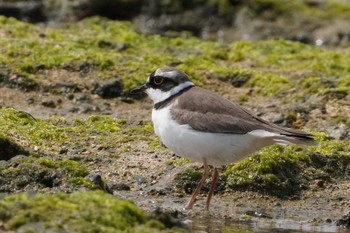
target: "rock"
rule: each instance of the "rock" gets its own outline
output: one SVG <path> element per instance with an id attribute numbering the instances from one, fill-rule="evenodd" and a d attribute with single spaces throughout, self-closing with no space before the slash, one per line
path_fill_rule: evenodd
<path id="1" fill-rule="evenodd" d="M 277 124 L 281 124 L 283 123 L 285 119 L 282 113 L 278 113 L 271 121 L 273 122 L 271 123 Z"/>
<path id="2" fill-rule="evenodd" d="M 123 102 L 128 103 L 133 103 L 134 101 L 134 99 L 129 97 L 119 97 L 118 99 Z"/>
<path id="3" fill-rule="evenodd" d="M 124 183 L 115 183 L 111 185 L 111 189 L 113 190 L 124 191 L 129 191 L 131 189 L 129 185 Z"/>
<path id="4" fill-rule="evenodd" d="M 148 183 L 146 178 L 140 175 L 134 175 L 133 177 L 136 182 L 139 186 L 144 186 L 148 184 L 146 183 Z"/>
<path id="5" fill-rule="evenodd" d="M 52 108 L 56 108 L 56 104 L 55 101 L 51 100 L 45 100 L 41 102 L 42 105 L 46 107 Z"/>
<path id="6" fill-rule="evenodd" d="M 26 158 L 26 155 L 20 154 L 17 155 L 11 158 L 11 162 L 17 163 L 17 161 L 21 161 L 25 156 Z"/>
<path id="7" fill-rule="evenodd" d="M 246 210 L 246 215 L 253 216 L 253 217 L 266 218 L 272 219 L 272 216 L 260 210 L 254 210 L 256 211 L 249 210 L 247 212 Z"/>
<path id="8" fill-rule="evenodd" d="M 59 154 L 67 154 L 68 150 L 68 148 L 64 146 L 62 146 L 59 151 Z"/>
<path id="9" fill-rule="evenodd" d="M 180 227 L 184 227 L 184 225 L 180 219 L 179 212 L 177 211 L 169 212 L 165 212 L 163 211 L 159 208 L 157 208 L 152 214 L 151 212 L 151 216 L 159 221 L 164 224 L 167 228 Z M 184 217 L 182 216 L 181 216 L 182 218 Z"/>
<path id="10" fill-rule="evenodd" d="M 0 160 L 7 160 L 16 158 L 18 156 L 25 156 L 29 154 L 27 151 L 11 139 L 4 136 L 0 134 Z"/>
<path id="11" fill-rule="evenodd" d="M 30 97 L 26 99 L 26 103 L 29 105 L 35 103 L 35 99 L 32 97 Z"/>
<path id="12" fill-rule="evenodd" d="M 163 188 L 158 187 L 150 189 L 148 193 L 151 195 L 156 196 L 162 196 L 171 194 L 171 191 L 173 191 L 169 188 Z"/>
<path id="13" fill-rule="evenodd" d="M 328 134 L 331 138 L 340 139 L 344 139 L 349 136 L 349 129 L 347 128 L 345 124 L 341 123 L 341 124 L 335 126 L 331 126 L 327 128 L 327 132 Z"/>
<path id="14" fill-rule="evenodd" d="M 39 85 L 37 82 L 30 78 L 19 75 L 11 75 L 10 76 L 9 71 L 5 70 L 0 72 L 0 84 L 1 86 L 5 86 L 11 88 L 12 88 L 23 91 L 31 91 L 39 89 Z"/>
<path id="15" fill-rule="evenodd" d="M 101 175 L 97 174 L 89 174 L 89 175 L 85 177 L 91 181 L 91 182 L 95 184 L 99 187 L 101 187 L 99 188 L 107 193 L 113 194 L 113 193 L 110 189 L 105 181 L 105 180 L 102 179 Z"/>
<path id="16" fill-rule="evenodd" d="M 112 98 L 119 97 L 122 93 L 123 90 L 122 85 L 118 80 L 112 80 L 104 83 L 95 83 L 92 89 L 92 93 L 95 94 L 96 94 L 103 98 Z"/>
<path id="17" fill-rule="evenodd" d="M 82 93 L 83 94 L 79 94 L 75 96 L 75 100 L 78 102 L 83 102 L 90 103 L 91 101 L 91 99 L 89 95 Z"/>
<path id="18" fill-rule="evenodd" d="M 79 112 L 80 109 L 78 108 L 80 107 L 74 106 L 70 108 L 69 107 L 68 112 L 75 113 Z"/>
<path id="19" fill-rule="evenodd" d="M 342 226 L 348 228 L 350 228 L 350 211 L 349 213 L 345 215 L 338 220 L 336 221 L 336 225 L 338 226 Z"/>
<path id="20" fill-rule="evenodd" d="M 65 92 L 71 91 L 74 92 L 80 92 L 81 90 L 78 86 L 78 85 L 74 83 L 62 82 L 57 82 L 55 85 L 55 87 L 63 89 L 61 90 Z"/>
<path id="21" fill-rule="evenodd" d="M 84 105 L 80 106 L 79 110 L 81 110 L 78 112 L 83 113 L 89 113 L 94 111 L 94 106 L 88 105 Z"/>
<path id="22" fill-rule="evenodd" d="M 90 71 L 91 67 L 91 64 L 87 62 L 84 62 L 80 64 L 78 69 L 79 71 L 82 76 L 86 76 Z"/>

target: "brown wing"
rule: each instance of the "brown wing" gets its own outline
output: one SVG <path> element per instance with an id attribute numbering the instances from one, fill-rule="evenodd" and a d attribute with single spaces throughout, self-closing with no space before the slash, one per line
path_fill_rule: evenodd
<path id="1" fill-rule="evenodd" d="M 311 135 L 297 130 L 280 127 L 253 115 L 248 111 L 237 104 L 229 101 L 211 92 L 197 87 L 193 87 L 189 91 L 182 93 L 176 104 L 172 108 L 171 113 L 174 119 L 176 119 L 179 124 L 188 124 L 194 129 L 199 131 L 215 133 L 245 134 L 254 130 L 265 130 L 278 133 L 289 136 L 296 137 L 302 139 L 312 140 Z"/>

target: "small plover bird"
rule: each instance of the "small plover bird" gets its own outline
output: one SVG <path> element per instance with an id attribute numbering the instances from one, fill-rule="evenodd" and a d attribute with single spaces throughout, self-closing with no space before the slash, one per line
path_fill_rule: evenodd
<path id="1" fill-rule="evenodd" d="M 206 203 L 207 210 L 218 178 L 218 168 L 226 164 L 236 162 L 246 157 L 250 154 L 266 146 L 276 144 L 283 145 L 296 144 L 305 146 L 314 144 L 313 135 L 298 130 L 281 127 L 266 121 L 252 114 L 247 110 L 236 104 L 212 92 L 195 86 L 184 72 L 174 68 L 159 68 L 150 74 L 146 83 L 133 90 L 132 93 L 145 91 L 153 101 L 152 119 L 155 133 L 159 136 L 164 145 L 179 155 L 204 164 L 204 171 L 202 177 L 185 208 L 190 210 L 193 206 L 196 198 L 206 180 L 208 173 L 208 165 L 214 166 L 212 180 Z"/>

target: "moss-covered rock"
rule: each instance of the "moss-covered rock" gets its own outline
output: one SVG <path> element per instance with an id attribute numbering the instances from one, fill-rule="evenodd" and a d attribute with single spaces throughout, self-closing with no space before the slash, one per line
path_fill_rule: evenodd
<path id="1" fill-rule="evenodd" d="M 53 195 L 35 194 L 20 194 L 7 196 L 0 200 L 0 224 L 7 230 L 25 232 L 89 232 L 181 232 L 182 230 L 178 229 L 168 230 L 159 222 L 148 217 L 130 201 L 124 200 L 111 195 L 100 192 L 75 192 L 70 194 L 57 194 Z"/>
<path id="2" fill-rule="evenodd" d="M 265 193 L 273 194 L 280 197 L 289 197 L 300 194 L 303 190 L 308 189 L 311 183 L 316 180 L 321 180 L 324 182 L 329 182 L 337 179 L 344 180 L 349 178 L 350 170 L 350 150 L 349 143 L 346 141 L 327 139 L 319 133 L 319 145 L 310 147 L 305 149 L 295 146 L 284 147 L 282 146 L 270 146 L 262 150 L 239 163 L 228 167 L 225 172 L 227 179 L 227 185 L 231 188 L 238 189 L 259 191 Z"/>
<path id="3" fill-rule="evenodd" d="M 85 165 L 72 160 L 62 159 L 54 159 L 42 157 L 28 156 L 30 157 L 20 156 L 16 156 L 10 160 L 0 164 L 0 184 L 1 182 L 0 192 L 13 192 L 21 190 L 41 190 L 47 188 L 54 188 L 59 189 L 58 187 L 63 186 L 61 189 L 68 191 L 73 191 L 80 188 L 87 189 L 99 189 L 97 187 L 84 177 L 89 173 Z"/>

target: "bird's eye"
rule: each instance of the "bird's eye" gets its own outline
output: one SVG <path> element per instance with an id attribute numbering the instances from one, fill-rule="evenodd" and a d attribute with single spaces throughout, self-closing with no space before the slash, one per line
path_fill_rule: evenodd
<path id="1" fill-rule="evenodd" d="M 164 82 L 164 79 L 161 77 L 155 77 L 153 81 L 154 81 L 155 84 L 159 86 L 160 85 Z"/>

